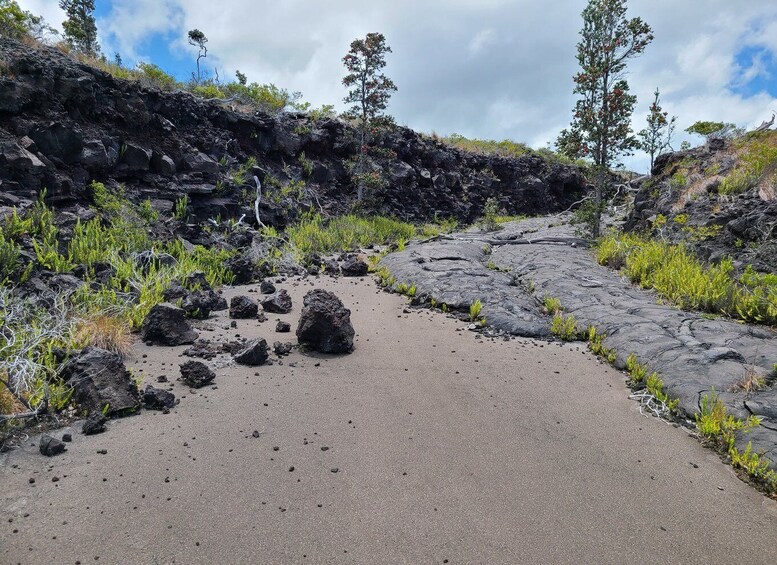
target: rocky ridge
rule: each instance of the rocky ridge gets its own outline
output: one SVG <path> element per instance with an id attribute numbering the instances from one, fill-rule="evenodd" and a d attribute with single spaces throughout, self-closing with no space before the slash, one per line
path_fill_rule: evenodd
<path id="1" fill-rule="evenodd" d="M 254 174 L 264 184 L 265 195 L 259 212 L 263 223 L 282 227 L 302 210 L 312 208 L 336 214 L 348 210 L 356 192 L 345 164 L 357 154 L 358 144 L 354 129 L 341 119 L 314 119 L 305 113 L 284 113 L 274 116 L 233 111 L 228 104 L 205 100 L 183 91 L 165 92 L 113 77 L 97 69 L 76 62 L 54 48 L 25 46 L 7 39 L 0 39 L 4 62 L 0 75 L 0 207 L 0 216 L 12 206 L 28 206 L 45 187 L 49 203 L 59 208 L 90 203 L 89 183 L 94 180 L 113 186 L 121 182 L 132 201 L 148 199 L 157 210 L 169 216 L 177 200 L 187 194 L 192 216 L 203 220 L 216 217 L 253 220 Z M 485 199 L 495 196 L 508 214 L 538 214 L 566 208 L 585 190 L 585 179 L 577 168 L 550 162 L 534 154 L 514 158 L 469 154 L 401 127 L 381 135 L 375 144 L 380 155 L 376 159 L 386 183 L 365 204 L 368 211 L 394 215 L 406 220 L 430 220 L 436 216 L 471 221 L 480 216 Z M 305 187 L 293 198 L 283 187 Z M 256 165 L 236 173 L 254 158 Z"/>

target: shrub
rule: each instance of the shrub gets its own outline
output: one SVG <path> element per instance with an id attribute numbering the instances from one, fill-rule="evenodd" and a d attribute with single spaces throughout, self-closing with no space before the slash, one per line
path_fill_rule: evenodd
<path id="1" fill-rule="evenodd" d="M 578 327 L 576 319 L 573 315 L 564 315 L 558 311 L 552 318 L 551 327 L 551 333 L 556 336 L 565 341 L 573 341 L 578 339 L 580 331 Z"/>
<path id="2" fill-rule="evenodd" d="M 176 200 L 174 207 L 173 216 L 176 220 L 183 221 L 187 220 L 188 214 L 188 210 L 189 198 L 187 194 Z"/>
<path id="3" fill-rule="evenodd" d="M 646 288 L 652 288 L 682 308 L 700 310 L 739 318 L 748 322 L 777 324 L 777 276 L 756 273 L 749 267 L 738 280 L 734 275 L 732 261 L 727 258 L 712 266 L 705 266 L 681 245 L 674 245 L 633 235 L 625 236 L 609 235 L 600 242 L 597 249 L 597 257 L 600 263 L 616 267 L 621 266 L 632 281 Z"/>
<path id="4" fill-rule="evenodd" d="M 48 405 L 58 410 L 69 401 L 69 390 L 57 377 L 59 363 L 53 351 L 59 347 L 66 347 L 72 330 L 72 320 L 63 297 L 58 296 L 50 308 L 45 309 L 29 301 L 14 297 L 8 288 L 0 287 L 0 373 L 0 385 L 13 395 L 16 402 L 10 403 L 12 408 L 17 402 L 29 410 L 45 409 Z"/>
<path id="5" fill-rule="evenodd" d="M 116 316 L 105 314 L 94 314 L 88 318 L 77 322 L 74 334 L 73 341 L 79 348 L 89 345 L 117 353 L 125 358 L 129 352 L 133 342 L 130 325 L 124 320 Z"/>
<path id="6" fill-rule="evenodd" d="M 172 90 L 181 87 L 181 84 L 172 76 L 163 71 L 159 66 L 151 63 L 139 62 L 137 65 L 137 80 L 146 86 L 150 86 L 155 87 L 161 90 Z"/>
<path id="7" fill-rule="evenodd" d="M 20 247 L 11 240 L 5 238 L 2 230 L 0 230 L 0 286 L 5 286 L 9 281 L 9 277 L 11 277 L 19 264 L 20 252 Z"/>
<path id="8" fill-rule="evenodd" d="M 483 213 L 481 219 L 477 222 L 483 231 L 493 231 L 499 229 L 500 225 L 497 219 L 500 212 L 498 200 L 492 197 L 486 200 L 483 209 Z"/>
<path id="9" fill-rule="evenodd" d="M 561 311 L 561 304 L 559 299 L 547 295 L 543 298 L 543 305 L 548 314 L 553 316 Z"/>
<path id="10" fill-rule="evenodd" d="M 482 309 L 482 303 L 478 298 L 470 305 L 469 312 L 469 317 L 471 321 L 479 321 Z"/>
<path id="11" fill-rule="evenodd" d="M 617 352 L 613 349 L 607 348 L 603 345 L 603 341 L 606 336 L 602 333 L 599 333 L 594 326 L 589 326 L 588 330 L 588 341 L 591 351 L 596 355 L 603 357 L 610 363 L 614 363 L 617 358 Z"/>

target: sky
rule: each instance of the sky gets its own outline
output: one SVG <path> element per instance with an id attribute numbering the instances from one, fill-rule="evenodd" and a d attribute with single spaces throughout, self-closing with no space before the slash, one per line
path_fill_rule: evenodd
<path id="1" fill-rule="evenodd" d="M 421 132 L 523 142 L 535 148 L 548 146 L 570 122 L 575 101 L 572 78 L 577 71 L 576 46 L 587 0 L 328 0 L 96 0 L 97 37 L 106 57 L 118 53 L 128 67 L 140 61 L 153 62 L 183 81 L 195 70 L 196 49 L 186 43 L 187 30 L 198 28 L 209 38 L 205 68 L 217 69 L 222 81 L 234 79 L 236 69 L 246 74 L 249 82 L 270 83 L 302 94 L 314 107 L 332 103 L 337 110 L 345 110 L 342 60 L 352 40 L 373 32 L 383 33 L 392 49 L 384 71 L 398 85 L 387 110 L 400 123 Z M 642 55 L 630 61 L 627 79 L 638 100 L 632 122 L 635 132 L 643 128 L 654 89 L 660 88 L 662 108 L 678 118 L 674 149 L 685 139 L 696 145 L 703 141 L 681 131 L 698 120 L 723 121 L 751 129 L 777 112 L 777 0 L 629 0 L 628 17 L 641 17 L 653 28 L 655 39 Z M 64 17 L 57 0 L 17 0 L 21 7 L 43 17 L 59 29 Z M 627 168 L 644 172 L 649 161 L 643 153 L 622 159 Z"/>

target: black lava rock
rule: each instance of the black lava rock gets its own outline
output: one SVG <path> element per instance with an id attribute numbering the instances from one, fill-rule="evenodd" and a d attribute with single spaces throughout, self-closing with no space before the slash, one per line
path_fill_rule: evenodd
<path id="1" fill-rule="evenodd" d="M 262 300 L 262 307 L 266 312 L 283 314 L 291 312 L 292 307 L 292 300 L 287 291 L 282 289 L 276 293 Z"/>
<path id="2" fill-rule="evenodd" d="M 187 385 L 194 388 L 200 388 L 208 384 L 214 380 L 216 375 L 207 365 L 199 361 L 188 361 L 180 365 L 181 380 Z"/>
<path id="3" fill-rule="evenodd" d="M 41 436 L 39 445 L 40 453 L 46 456 L 51 457 L 62 453 L 66 451 L 66 445 L 61 441 L 49 435 L 45 434 Z"/>
<path id="4" fill-rule="evenodd" d="M 259 338 L 250 341 L 240 350 L 234 354 L 234 358 L 235 362 L 243 365 L 256 366 L 260 365 L 266 362 L 269 357 L 267 343 L 265 339 Z"/>
<path id="5" fill-rule="evenodd" d="M 143 401 L 146 409 L 161 410 L 169 409 L 175 406 L 175 395 L 168 391 L 156 388 L 148 384 L 143 393 Z"/>
<path id="6" fill-rule="evenodd" d="M 347 353 L 353 351 L 353 340 L 355 332 L 350 320 L 350 310 L 346 308 L 337 296 L 331 292 L 319 288 L 308 292 L 304 298 L 304 304 L 296 332 L 299 343 L 311 348 L 316 351 L 327 353 Z"/>
<path id="7" fill-rule="evenodd" d="M 163 303 L 154 306 L 144 320 L 141 327 L 141 338 L 146 342 L 158 345 L 174 346 L 194 343 L 199 334 L 194 330 L 186 319 L 184 311 L 168 303 Z"/>
<path id="8" fill-rule="evenodd" d="M 248 296 L 242 295 L 233 297 L 230 301 L 229 314 L 230 318 L 239 319 L 247 319 L 256 317 L 259 310 L 258 304 Z"/>
<path id="9" fill-rule="evenodd" d="M 92 412 L 82 426 L 82 433 L 85 435 L 93 435 L 104 432 L 107 420 L 106 416 L 101 413 L 103 412 Z"/>

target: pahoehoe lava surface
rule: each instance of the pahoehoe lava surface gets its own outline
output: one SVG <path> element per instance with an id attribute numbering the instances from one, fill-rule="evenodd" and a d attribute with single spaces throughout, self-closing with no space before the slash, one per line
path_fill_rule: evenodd
<path id="1" fill-rule="evenodd" d="M 722 319 L 713 319 L 662 304 L 655 294 L 635 287 L 613 270 L 598 265 L 586 249 L 557 243 L 510 244 L 518 239 L 539 240 L 573 238 L 572 228 L 556 218 L 531 218 L 510 224 L 496 235 L 470 232 L 424 244 L 408 246 L 405 251 L 387 256 L 381 261 L 398 281 L 416 285 L 418 295 L 425 295 L 453 307 L 466 310 L 475 300 L 483 301 L 482 313 L 490 325 L 515 335 L 541 337 L 549 334 L 549 320 L 540 309 L 545 294 L 559 299 L 566 313 L 572 314 L 583 328 L 592 325 L 605 334 L 604 345 L 619 352 L 615 367 L 623 368 L 629 354 L 634 353 L 640 362 L 659 373 L 671 398 L 679 398 L 681 408 L 690 417 L 698 411 L 701 398 L 714 388 L 730 412 L 742 419 L 753 413 L 762 419 L 762 425 L 737 439 L 738 448 L 743 449 L 750 440 L 756 452 L 764 452 L 772 462 L 777 462 L 777 387 L 755 392 L 730 392 L 752 369 L 768 377 L 777 358 L 777 333 L 766 327 L 748 325 Z M 485 240 L 503 242 L 489 249 Z"/>
<path id="2" fill-rule="evenodd" d="M 132 563 L 592 563 L 648 563 L 733 562 L 746 555 L 749 563 L 774 563 L 777 505 L 746 485 L 684 431 L 640 414 L 636 404 L 626 399 L 623 375 L 595 359 L 582 344 L 556 344 L 524 339 L 489 339 L 466 330 L 466 324 L 424 309 L 407 309 L 405 298 L 378 291 L 368 280 L 312 280 L 275 282 L 291 294 L 295 309 L 265 321 L 237 320 L 231 329 L 227 311 L 195 324 L 202 337 L 216 342 L 272 336 L 277 319 L 295 323 L 305 292 L 315 287 L 334 291 L 351 311 L 356 335 L 354 352 L 344 356 L 292 353 L 271 365 L 245 367 L 231 364 L 226 352 L 206 362 L 218 373 L 213 385 L 194 390 L 175 380 L 184 347 L 137 346 L 130 366 L 150 383 L 165 374 L 180 403 L 166 415 L 158 411 L 111 422 L 107 433 L 86 437 L 74 432 L 67 452 L 44 462 L 31 446 L 2 457 L 0 471 L 0 561 L 11 563 Z M 226 290 L 225 298 L 256 289 L 246 287 Z"/>

